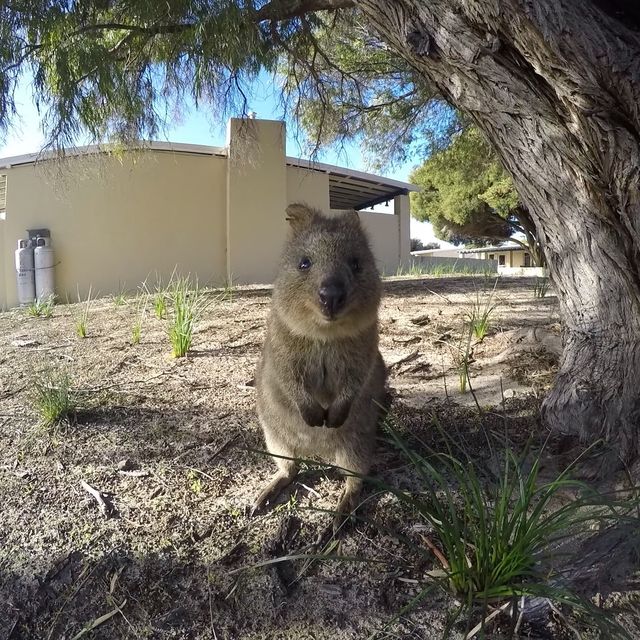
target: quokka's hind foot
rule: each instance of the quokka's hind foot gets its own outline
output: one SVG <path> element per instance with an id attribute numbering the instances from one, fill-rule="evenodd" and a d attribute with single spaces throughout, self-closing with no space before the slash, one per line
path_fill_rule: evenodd
<path id="1" fill-rule="evenodd" d="M 273 502 L 284 488 L 291 484 L 297 475 L 298 471 L 296 466 L 283 469 L 279 469 L 268 484 L 258 495 L 251 508 L 250 515 L 253 516 L 266 505 Z"/>
<path id="2" fill-rule="evenodd" d="M 338 502 L 336 509 L 336 514 L 333 520 L 333 531 L 334 535 L 347 526 L 352 516 L 358 507 L 360 502 L 359 499 L 361 491 L 362 483 L 361 479 L 351 476 L 347 480 L 346 486 Z"/>

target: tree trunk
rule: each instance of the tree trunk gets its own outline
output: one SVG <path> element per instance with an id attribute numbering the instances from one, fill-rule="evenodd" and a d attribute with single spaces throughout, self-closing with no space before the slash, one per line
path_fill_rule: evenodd
<path id="1" fill-rule="evenodd" d="M 528 211 L 519 205 L 515 215 L 525 236 L 531 255 L 533 259 L 534 266 L 541 267 L 547 267 L 546 261 L 542 247 L 537 237 L 536 232 L 535 224 Z"/>
<path id="2" fill-rule="evenodd" d="M 356 3 L 384 41 L 436 85 L 451 102 L 468 113 L 497 149 L 535 224 L 560 300 L 565 345 L 557 379 L 542 408 L 547 425 L 591 442 L 602 436 L 611 442 L 622 459 L 637 456 L 640 419 L 640 39 L 635 15 L 608 15 L 598 6 L 610 7 L 612 3 L 581 0 L 361 0 Z"/>

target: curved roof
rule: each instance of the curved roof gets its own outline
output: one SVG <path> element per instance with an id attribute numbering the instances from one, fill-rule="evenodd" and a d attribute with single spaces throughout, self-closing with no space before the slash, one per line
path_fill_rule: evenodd
<path id="1" fill-rule="evenodd" d="M 386 201 L 392 200 L 395 196 L 418 190 L 416 185 L 360 171 L 323 163 L 287 156 L 286 165 L 329 174 L 330 208 L 335 209 L 365 209 Z M 223 147 L 167 142 L 147 142 L 133 148 L 144 150 L 148 149 L 169 152 L 227 157 L 227 149 Z M 60 157 L 55 151 L 41 151 L 43 152 L 0 158 L 0 169 L 29 164 Z M 109 152 L 108 145 L 91 145 L 65 150 L 65 156 L 78 156 Z"/>

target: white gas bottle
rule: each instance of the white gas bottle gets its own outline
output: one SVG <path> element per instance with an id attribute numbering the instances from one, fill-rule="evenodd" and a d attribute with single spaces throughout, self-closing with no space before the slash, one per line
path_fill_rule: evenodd
<path id="1" fill-rule="evenodd" d="M 55 295 L 54 284 L 54 252 L 50 244 L 50 239 L 46 237 L 38 237 L 36 240 L 36 246 L 34 250 L 35 284 L 35 290 L 37 301 L 43 301 Z"/>
<path id="2" fill-rule="evenodd" d="M 15 262 L 17 285 L 18 302 L 21 306 L 30 304 L 34 301 L 36 296 L 35 287 L 34 260 L 34 250 L 29 241 L 21 238 L 18 242 L 18 247 L 15 252 Z"/>

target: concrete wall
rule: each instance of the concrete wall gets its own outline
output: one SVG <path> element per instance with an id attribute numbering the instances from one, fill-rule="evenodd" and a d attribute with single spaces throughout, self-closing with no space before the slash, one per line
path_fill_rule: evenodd
<path id="1" fill-rule="evenodd" d="M 414 256 L 414 265 L 421 267 L 426 271 L 433 270 L 435 274 L 441 271 L 455 273 L 498 273 L 498 268 L 496 260 L 487 260 L 476 258 L 461 258 L 445 257 L 423 256 Z"/>
<path id="2" fill-rule="evenodd" d="M 183 273 L 197 274 L 201 283 L 222 284 L 225 270 L 225 158 L 148 150 L 118 158 L 104 154 L 94 158 L 71 157 L 64 161 L 18 166 L 8 169 L 7 210 L 2 247 L 4 278 L 0 303 L 12 307 L 17 301 L 13 256 L 17 240 L 26 236 L 26 228 L 50 228 L 52 244 L 56 253 L 55 282 L 59 300 L 75 300 L 78 293 L 85 297 L 90 285 L 94 294 L 108 295 L 121 288 L 134 289 L 147 277 L 154 283 L 156 272 L 166 280 L 175 267 Z"/>
<path id="3" fill-rule="evenodd" d="M 330 207 L 329 200 L 329 177 L 327 173 L 296 167 L 288 166 L 286 174 L 287 188 L 287 204 L 298 202 L 305 203 L 312 207 L 319 209 L 325 212 L 329 211 Z"/>
<path id="4" fill-rule="evenodd" d="M 227 138 L 228 152 L 226 189 L 227 197 L 227 276 L 234 284 L 269 283 L 273 281 L 278 266 L 282 243 L 286 234 L 285 210 L 287 205 L 287 169 L 285 161 L 285 133 L 283 122 L 245 119 L 230 119 Z"/>
<path id="5" fill-rule="evenodd" d="M 399 242 L 400 220 L 397 215 L 360 211 L 359 216 L 369 240 L 379 270 L 382 275 L 396 275 L 399 263 Z"/>

